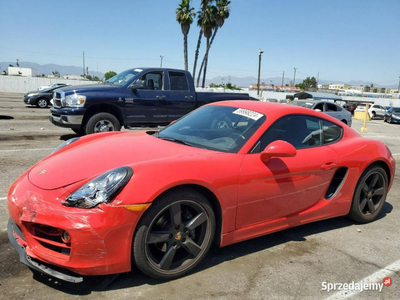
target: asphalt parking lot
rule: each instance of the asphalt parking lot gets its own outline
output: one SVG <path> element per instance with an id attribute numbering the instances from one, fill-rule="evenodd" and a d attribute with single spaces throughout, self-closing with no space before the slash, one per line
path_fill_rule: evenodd
<path id="1" fill-rule="evenodd" d="M 363 136 L 384 141 L 391 150 L 398 163 L 396 169 L 397 174 L 383 210 L 376 221 L 365 225 L 357 224 L 343 217 L 305 225 L 223 248 L 213 248 L 202 264 L 186 277 L 168 282 L 157 281 L 144 276 L 137 270 L 115 277 L 91 278 L 85 283 L 76 285 L 59 282 L 32 272 L 19 262 L 18 256 L 8 241 L 6 230 L 8 218 L 6 195 L 10 184 L 27 168 L 48 155 L 63 141 L 76 136 L 71 130 L 56 127 L 48 121 L 49 110 L 26 106 L 23 102 L 21 93 L 0 93 L 0 299 L 68 299 L 78 295 L 86 299 L 268 299 L 295 299 L 299 298 L 318 299 L 330 297 L 334 299 L 342 299 L 349 296 L 353 299 L 399 299 L 400 289 L 400 169 L 400 125 L 384 123 L 382 119 L 368 122 L 368 133 L 362 133 Z M 391 277 L 393 283 L 380 291 L 366 291 L 346 294 L 335 291 L 328 292 L 322 289 L 322 283 L 381 282 L 387 276 Z M 358 120 L 353 120 L 353 128 L 360 133 L 362 122 Z M 104 288 L 112 280 L 111 284 Z"/>

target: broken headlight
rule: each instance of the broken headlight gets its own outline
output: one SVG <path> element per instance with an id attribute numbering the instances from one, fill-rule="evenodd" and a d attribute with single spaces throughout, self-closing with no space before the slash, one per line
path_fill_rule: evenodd
<path id="1" fill-rule="evenodd" d="M 109 203 L 113 198 L 126 184 L 130 179 L 134 171 L 129 167 L 121 167 L 109 171 L 99 176 L 82 186 L 67 197 L 63 205 L 84 208 L 92 208 L 101 203 Z"/>

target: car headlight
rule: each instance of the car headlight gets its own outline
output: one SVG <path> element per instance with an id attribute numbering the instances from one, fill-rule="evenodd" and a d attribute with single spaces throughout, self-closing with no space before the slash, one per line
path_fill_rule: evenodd
<path id="1" fill-rule="evenodd" d="M 70 194 L 62 204 L 66 206 L 70 206 L 82 208 L 92 208 L 101 203 L 109 203 L 113 198 L 126 184 L 130 179 L 134 171 L 129 167 L 121 167 L 109 171 L 97 177 Z"/>
<path id="2" fill-rule="evenodd" d="M 51 154 L 55 153 L 56 152 L 70 144 L 78 140 L 80 138 L 78 137 L 74 138 L 73 138 L 66 140 L 68 141 L 65 141 L 58 146 Z"/>
<path id="3" fill-rule="evenodd" d="M 31 97 L 38 95 L 38 93 L 31 93 L 26 96 Z"/>
<path id="4" fill-rule="evenodd" d="M 68 107 L 83 107 L 86 99 L 86 96 L 77 94 L 73 94 L 65 97 L 65 106 Z"/>

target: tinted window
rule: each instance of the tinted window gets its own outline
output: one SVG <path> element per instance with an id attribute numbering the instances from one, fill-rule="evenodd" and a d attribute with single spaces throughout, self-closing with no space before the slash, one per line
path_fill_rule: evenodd
<path id="1" fill-rule="evenodd" d="M 323 144 L 327 144 L 332 143 L 340 139 L 342 135 L 342 128 L 328 121 L 325 120 L 324 119 L 322 124 L 323 126 Z"/>
<path id="2" fill-rule="evenodd" d="M 331 103 L 327 103 L 327 111 L 337 111 L 339 110 L 337 106 Z"/>
<path id="3" fill-rule="evenodd" d="M 326 144 L 332 143 L 340 139 L 342 135 L 342 128 L 332 123 L 315 117 L 303 115 L 289 115 L 291 116 L 286 116 L 278 120 L 270 126 L 253 148 L 250 153 L 259 153 L 265 149 L 270 143 L 276 140 L 283 140 L 288 142 L 293 145 L 297 149 L 301 149 L 319 146 Z"/>
<path id="4" fill-rule="evenodd" d="M 141 76 L 138 80 L 142 81 L 144 86 L 143 87 L 144 90 L 162 90 L 162 85 L 163 79 L 162 81 L 163 75 L 162 77 L 162 72 L 149 72 L 151 73 L 147 73 Z"/>
<path id="5" fill-rule="evenodd" d="M 189 89 L 186 75 L 184 73 L 174 72 L 169 72 L 170 85 L 170 89 L 173 90 L 175 90 L 188 91 Z"/>

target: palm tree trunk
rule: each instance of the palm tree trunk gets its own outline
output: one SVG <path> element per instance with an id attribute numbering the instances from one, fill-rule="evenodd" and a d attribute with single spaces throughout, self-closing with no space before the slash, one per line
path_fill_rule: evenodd
<path id="1" fill-rule="evenodd" d="M 202 63 L 200 67 L 199 74 L 197 81 L 197 87 L 199 86 L 200 76 L 201 78 L 201 73 L 206 62 L 206 60 L 208 64 L 208 56 L 210 48 L 213 42 L 215 37 L 218 30 L 218 27 L 215 29 L 210 42 L 208 43 L 207 41 L 207 46 L 205 55 L 204 55 Z M 203 86 L 204 88 L 205 76 L 205 72 L 204 74 L 203 82 Z"/>
<path id="2" fill-rule="evenodd" d="M 187 42 L 188 38 L 186 37 L 189 35 L 185 34 L 184 35 L 184 56 L 185 70 L 188 71 L 188 57 L 187 46 Z"/>
<path id="3" fill-rule="evenodd" d="M 198 74 L 196 87 L 199 87 L 200 84 L 200 80 L 204 65 L 207 53 L 207 49 L 209 49 L 209 46 L 210 38 L 207 38 L 207 43 L 206 52 L 203 58 L 203 60 L 199 70 L 199 73 Z"/>
<path id="4" fill-rule="evenodd" d="M 201 27 L 198 40 L 197 45 L 197 47 L 195 53 L 195 58 L 194 63 L 192 77 L 193 75 L 193 80 L 195 80 L 195 74 L 196 70 L 197 62 L 199 55 L 199 51 L 201 43 L 201 39 L 203 34 L 203 30 Z"/>

